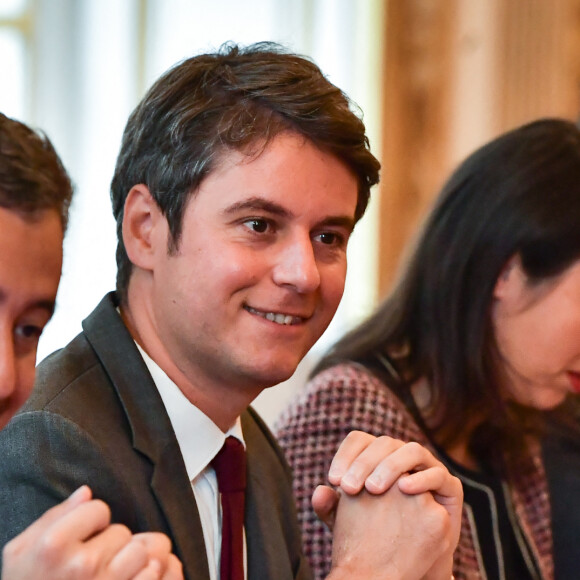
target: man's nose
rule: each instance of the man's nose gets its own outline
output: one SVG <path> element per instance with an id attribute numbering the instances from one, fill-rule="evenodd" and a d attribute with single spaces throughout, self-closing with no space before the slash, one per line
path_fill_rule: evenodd
<path id="1" fill-rule="evenodd" d="M 298 293 L 309 293 L 314 291 L 320 286 L 320 273 L 313 246 L 310 237 L 304 239 L 296 237 L 282 246 L 275 257 L 276 262 L 273 269 L 273 278 L 276 285 L 293 287 Z"/>

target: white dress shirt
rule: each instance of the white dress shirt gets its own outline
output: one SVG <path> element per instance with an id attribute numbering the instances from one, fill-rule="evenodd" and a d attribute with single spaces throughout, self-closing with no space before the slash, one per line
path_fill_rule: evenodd
<path id="1" fill-rule="evenodd" d="M 211 580 L 219 580 L 219 566 L 221 551 L 221 504 L 215 471 L 209 464 L 221 449 L 227 436 L 233 435 L 245 445 L 239 417 L 228 433 L 223 433 L 215 423 L 187 399 L 178 387 L 141 347 L 137 345 L 163 401 L 177 439 L 197 504 L 204 536 Z M 244 535 L 244 562 L 245 576 L 247 577 L 246 549 L 245 534 Z"/>

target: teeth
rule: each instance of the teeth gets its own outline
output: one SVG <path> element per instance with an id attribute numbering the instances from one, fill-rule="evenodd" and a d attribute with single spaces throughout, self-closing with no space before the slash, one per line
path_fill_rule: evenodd
<path id="1" fill-rule="evenodd" d="M 271 312 L 265 313 L 254 309 L 248 306 L 247 309 L 250 313 L 254 314 L 281 325 L 290 325 L 294 322 L 298 322 L 301 320 L 297 317 L 294 317 L 290 315 L 286 315 L 279 313 L 275 313 Z"/>

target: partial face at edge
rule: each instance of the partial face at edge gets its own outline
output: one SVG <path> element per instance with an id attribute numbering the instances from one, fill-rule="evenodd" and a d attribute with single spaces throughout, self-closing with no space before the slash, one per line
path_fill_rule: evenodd
<path id="1" fill-rule="evenodd" d="M 29 396 L 34 382 L 37 346 L 41 332 L 50 319 L 53 311 L 61 272 L 63 232 L 60 216 L 54 209 L 42 212 L 32 221 L 13 211 L 0 207 L 0 429 L 4 426 Z"/>
<path id="2" fill-rule="evenodd" d="M 342 162 L 294 133 L 282 133 L 276 137 L 258 157 L 250 158 L 238 152 L 227 153 L 215 171 L 208 176 L 186 207 L 178 251 L 170 256 L 165 248 L 158 252 L 154 269 L 154 325 L 159 338 L 180 370 L 192 380 L 214 381 L 234 387 L 240 384 L 267 387 L 289 378 L 300 361 L 328 326 L 342 297 L 346 273 L 346 246 L 353 227 L 358 191 L 357 178 Z"/>
<path id="3" fill-rule="evenodd" d="M 536 284 L 531 283 L 523 270 L 520 259 L 516 256 L 511 260 L 497 282 L 494 296 L 493 321 L 498 348 L 503 361 L 507 385 L 506 389 L 509 397 L 522 404 L 539 409 L 551 409 L 561 403 L 568 393 L 580 393 L 580 261 L 575 263 L 559 276 Z"/>

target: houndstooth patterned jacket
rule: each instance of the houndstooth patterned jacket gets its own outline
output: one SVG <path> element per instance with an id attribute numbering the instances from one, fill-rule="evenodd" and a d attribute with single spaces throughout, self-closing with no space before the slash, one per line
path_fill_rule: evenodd
<path id="1" fill-rule="evenodd" d="M 332 542 L 332 535 L 314 514 L 310 502 L 312 493 L 316 486 L 325 482 L 330 463 L 340 443 L 351 430 L 361 430 L 377 436 L 386 435 L 406 441 L 417 441 L 438 455 L 428 440 L 404 405 L 386 385 L 361 365 L 350 363 L 335 366 L 318 374 L 279 419 L 275 429 L 279 441 L 294 472 L 294 490 L 305 547 L 305 551 L 317 580 L 325 577 L 330 569 Z M 508 487 L 519 528 L 527 540 L 542 580 L 553 580 L 552 540 L 548 491 L 539 445 L 531 443 L 527 468 L 509 475 Z M 454 558 L 454 575 L 457 580 L 485 580 L 485 574 L 468 512 L 464 509 L 460 539 Z"/>

